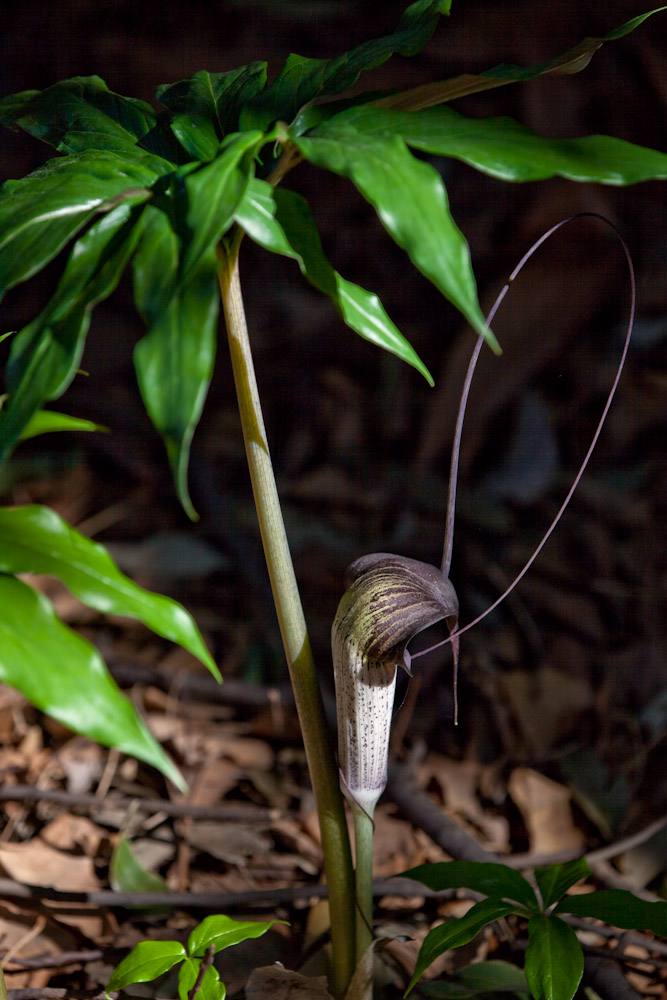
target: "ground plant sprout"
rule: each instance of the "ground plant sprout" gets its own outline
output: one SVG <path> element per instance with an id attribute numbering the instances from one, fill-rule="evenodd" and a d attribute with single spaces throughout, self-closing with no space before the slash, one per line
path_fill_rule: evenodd
<path id="1" fill-rule="evenodd" d="M 602 134 L 567 140 L 546 139 L 510 118 L 468 119 L 448 105 L 465 94 L 582 70 L 602 44 L 619 41 L 665 7 L 649 11 L 536 67 L 503 65 L 399 92 L 359 91 L 359 78 L 396 54 L 414 57 L 445 24 L 452 0 L 418 0 L 406 7 L 393 33 L 367 42 L 330 60 L 291 55 L 271 83 L 263 61 L 224 72 L 202 71 L 156 90 L 161 111 L 141 100 L 111 92 L 99 76 L 79 76 L 0 99 L 0 122 L 53 146 L 57 154 L 28 176 L 7 181 L 0 190 L 0 294 L 27 281 L 56 259 L 65 261 L 51 300 L 23 329 L 11 332 L 0 415 L 0 460 L 5 462 L 25 438 L 51 431 L 96 431 L 95 424 L 46 408 L 77 378 L 94 307 L 112 295 L 126 271 L 146 330 L 133 351 L 138 386 L 148 415 L 162 438 L 179 500 L 191 518 L 197 517 L 188 488 L 188 455 L 214 369 L 222 310 L 260 530 L 319 817 L 331 922 L 330 993 L 365 1000 L 372 996 L 373 919 L 372 870 L 373 810 L 386 780 L 388 738 L 397 665 L 412 669 L 408 644 L 416 633 L 444 619 L 456 660 L 459 630 L 458 599 L 449 577 L 458 445 L 474 361 L 466 381 L 454 448 L 442 567 L 387 553 L 363 556 L 351 564 L 331 636 L 338 703 L 338 759 L 332 746 L 287 539 L 261 409 L 240 280 L 239 253 L 246 237 L 268 251 L 293 259 L 305 279 L 326 296 L 351 330 L 414 367 L 432 385 L 431 373 L 384 309 L 377 295 L 337 273 L 324 253 L 310 205 L 283 181 L 301 163 L 344 177 L 374 209 L 380 223 L 418 271 L 462 314 L 483 343 L 496 353 L 500 346 L 480 308 L 468 246 L 450 212 L 443 176 L 426 157 L 452 157 L 506 182 L 537 181 L 557 176 L 575 181 L 622 185 L 667 178 L 667 154 Z M 190 615 L 178 603 L 139 587 L 120 571 L 108 553 L 43 505 L 0 509 L 0 677 L 68 728 L 155 765 L 181 789 L 185 781 L 127 698 L 118 690 L 97 650 L 59 620 L 50 602 L 20 577 L 27 572 L 57 576 L 77 598 L 100 612 L 133 617 L 198 657 L 217 678 L 218 669 Z M 506 866 L 453 861 L 405 873 L 435 891 L 464 887 L 485 896 L 463 918 L 436 927 L 424 941 L 408 992 L 442 951 L 468 943 L 485 925 L 514 914 L 526 923 L 529 941 L 523 970 L 487 969 L 499 988 L 540 1000 L 572 1000 L 584 970 L 581 947 L 564 913 L 665 934 L 667 902 L 646 902 L 618 889 L 573 896 L 568 890 L 589 873 L 585 860 L 535 870 L 534 884 Z M 256 923 L 208 917 L 187 942 L 143 942 L 115 969 L 107 988 L 117 991 L 179 966 L 179 1000 L 222 1000 L 226 993 L 212 960 L 217 950 L 264 934 L 275 921 Z M 355 868 L 346 824 L 345 797 L 355 818 Z"/>

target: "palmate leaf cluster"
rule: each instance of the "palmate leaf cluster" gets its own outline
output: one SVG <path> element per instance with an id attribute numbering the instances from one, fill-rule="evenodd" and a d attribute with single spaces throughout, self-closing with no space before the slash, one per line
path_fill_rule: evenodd
<path id="1" fill-rule="evenodd" d="M 569 914 L 601 920 L 619 928 L 649 931 L 667 937 L 667 902 L 646 902 L 626 890 L 605 890 L 579 894 L 568 894 L 568 890 L 591 873 L 586 859 L 580 858 L 569 862 L 536 869 L 534 873 L 539 896 L 531 884 L 517 871 L 499 863 L 447 862 L 421 866 L 402 873 L 435 891 L 466 887 L 487 897 L 474 904 L 463 917 L 436 926 L 424 939 L 406 995 L 411 991 L 434 960 L 449 949 L 468 944 L 486 925 L 515 913 L 526 921 L 529 941 L 525 956 L 523 978 L 503 963 L 481 963 L 493 968 L 469 967 L 477 970 L 477 989 L 473 989 L 475 977 L 455 984 L 433 984 L 427 995 L 440 999 L 494 995 L 499 989 L 517 997 L 529 993 L 536 1000 L 572 1000 L 583 976 L 584 956 L 575 932 L 562 916 Z"/>
<path id="2" fill-rule="evenodd" d="M 428 370 L 385 311 L 377 295 L 343 278 L 326 259 L 307 200 L 277 183 L 299 159 L 347 178 L 374 208 L 382 225 L 418 269 L 497 348 L 480 310 L 467 243 L 452 218 L 441 173 L 423 155 L 452 156 L 494 176 L 515 182 L 559 176 L 622 185 L 667 175 L 667 155 L 602 135 L 567 141 L 546 140 L 510 119 L 469 120 L 443 104 L 459 94 L 580 67 L 605 39 L 590 40 L 544 67 L 498 67 L 478 76 L 431 84 L 403 94 L 343 96 L 365 72 L 396 54 L 412 56 L 425 47 L 450 0 L 418 0 L 407 8 L 395 31 L 327 61 L 290 55 L 278 77 L 268 84 L 266 64 L 258 61 L 228 72 L 200 72 L 185 80 L 157 88 L 160 111 L 143 101 L 113 93 L 98 76 L 79 77 L 0 99 L 0 123 L 25 131 L 55 148 L 58 154 L 25 178 L 7 181 L 0 190 L 0 295 L 31 278 L 55 258 L 64 259 L 61 275 L 49 304 L 23 329 L 12 336 L 0 417 L 0 461 L 6 459 L 21 439 L 49 429 L 83 429 L 86 425 L 43 408 L 64 394 L 79 369 L 93 308 L 113 293 L 126 269 L 131 271 L 136 305 L 147 327 L 134 356 L 138 385 L 150 419 L 162 436 L 182 505 L 194 517 L 187 485 L 188 455 L 215 364 L 219 314 L 218 261 L 242 232 L 268 250 L 294 259 L 306 279 L 330 298 L 349 328 L 414 366 L 432 383 Z M 161 634 L 183 644 L 214 669 L 200 636 L 181 608 L 134 587 L 99 549 L 41 509 L 7 512 L 6 541 L 18 525 L 27 541 L 19 553 L 6 544 L 0 563 L 3 608 L 14 607 L 0 655 L 0 675 L 73 728 L 142 756 L 175 775 L 137 717 L 108 708 L 113 686 L 98 655 L 60 625 L 46 601 L 28 593 L 16 573 L 46 571 L 60 576 L 81 598 L 99 609 L 138 616 Z M 48 665 L 63 680 L 74 662 L 89 705 L 70 708 L 70 687 L 40 684 Z M 78 592 L 69 566 L 75 549 L 77 567 L 89 569 L 87 585 Z M 641 15 L 606 37 L 610 41 L 636 28 L 648 15 Z M 57 540 L 56 553 L 47 570 L 40 569 L 40 553 Z M 33 617 L 41 623 L 30 644 L 19 641 Z"/>
<path id="3" fill-rule="evenodd" d="M 274 924 L 286 922 L 272 919 L 268 921 L 237 921 L 224 915 L 213 915 L 205 918 L 190 934 L 186 946 L 176 941 L 141 941 L 114 971 L 107 986 L 107 991 L 116 991 L 128 985 L 153 981 L 176 966 L 180 966 L 178 974 L 178 990 L 179 1000 L 188 1000 L 198 982 L 203 961 L 208 950 L 214 955 L 227 948 L 248 940 L 255 939 L 265 934 Z M 207 964 L 195 995 L 200 1000 L 225 1000 L 226 990 L 214 965 Z"/>

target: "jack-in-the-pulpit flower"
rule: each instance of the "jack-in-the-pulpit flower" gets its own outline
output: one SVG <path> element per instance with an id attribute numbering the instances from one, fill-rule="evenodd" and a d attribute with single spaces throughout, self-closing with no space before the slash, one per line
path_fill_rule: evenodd
<path id="1" fill-rule="evenodd" d="M 346 590 L 340 602 L 332 628 L 332 648 L 337 709 L 339 765 L 343 790 L 350 800 L 370 815 L 386 785 L 390 730 L 398 665 L 410 673 L 410 655 L 405 647 L 418 632 L 444 619 L 451 633 L 456 629 L 458 621 L 458 600 L 451 582 L 435 566 L 405 557 L 386 553 L 377 553 L 360 557 L 347 568 L 345 579 Z"/>

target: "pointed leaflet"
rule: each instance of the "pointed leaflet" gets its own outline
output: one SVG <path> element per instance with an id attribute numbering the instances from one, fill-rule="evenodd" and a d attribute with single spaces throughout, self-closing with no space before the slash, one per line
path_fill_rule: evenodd
<path id="1" fill-rule="evenodd" d="M 218 970 L 210 964 L 205 971 L 199 987 L 194 995 L 197 1000 L 225 1000 L 226 994 L 226 987 L 220 980 Z M 179 1000 L 190 1000 L 193 989 L 197 981 L 202 963 L 198 960 L 186 959 L 179 970 L 178 983 Z"/>
<path id="2" fill-rule="evenodd" d="M 157 978 L 187 958 L 185 948 L 178 941 L 143 941 L 138 943 L 114 971 L 106 987 L 107 992 L 119 990 L 125 986 L 137 983 L 149 982 Z"/>
<path id="3" fill-rule="evenodd" d="M 170 891 L 166 881 L 159 875 L 145 868 L 138 859 L 126 837 L 121 835 L 114 846 L 109 866 L 109 881 L 111 886 L 115 891 L 124 892 L 159 892 L 166 893 Z"/>
<path id="4" fill-rule="evenodd" d="M 6 374 L 7 401 L 0 414 L 0 459 L 6 457 L 43 403 L 62 395 L 75 375 L 83 350 L 92 310 L 97 303 L 110 295 L 115 288 L 134 248 L 139 234 L 139 222 L 132 204 L 124 204 L 112 211 L 92 226 L 74 245 L 64 272 L 53 297 L 41 314 L 17 335 L 13 342 Z"/>
<path id="5" fill-rule="evenodd" d="M 72 431 L 99 432 L 108 433 L 108 428 L 89 420 L 50 410 L 38 410 L 29 421 L 20 436 L 20 440 L 24 440 L 47 433 L 59 431 Z"/>
<path id="6" fill-rule="evenodd" d="M 537 1000 L 572 1000 L 583 974 L 584 959 L 581 947 L 573 930 L 558 917 L 535 914 L 528 923 L 529 945 L 526 951 L 524 970 L 533 997 Z"/>
<path id="7" fill-rule="evenodd" d="M 188 939 L 187 950 L 190 957 L 203 957 L 210 944 L 214 944 L 214 953 L 249 939 L 254 939 L 263 935 L 276 923 L 285 923 L 287 922 L 273 919 L 266 921 L 238 921 L 224 915 L 213 915 L 205 918 L 191 933 Z"/>
<path id="8" fill-rule="evenodd" d="M 104 81 L 97 76 L 71 78 L 61 81 L 42 91 L 30 90 L 0 99 L 0 123 L 10 126 L 19 126 L 33 136 L 56 147 L 65 140 L 70 131 L 91 131 L 97 133 L 106 131 L 111 135 L 123 134 L 128 140 L 134 142 L 146 135 L 155 124 L 155 112 L 149 104 L 137 99 L 124 97 L 110 91 Z"/>
<path id="9" fill-rule="evenodd" d="M 628 891 L 611 889 L 598 891 L 589 894 L 569 895 L 563 898 L 553 912 L 571 914 L 599 919 L 619 928 L 651 931 L 663 937 L 667 937 L 667 901 L 650 902 L 640 899 Z"/>
<path id="10" fill-rule="evenodd" d="M 627 185 L 651 179 L 667 178 L 667 154 L 608 136 L 596 135 L 564 140 L 547 139 L 509 118 L 469 119 L 446 106 L 420 111 L 394 111 L 366 106 L 345 112 L 345 120 L 367 134 L 398 133 L 409 146 L 429 153 L 456 158 L 492 176 L 508 181 L 535 181 L 558 175 L 579 182 L 591 181 L 613 185 Z M 328 120 L 329 126 L 337 121 L 335 117 Z"/>
<path id="11" fill-rule="evenodd" d="M 156 767 L 181 788 L 186 787 L 178 770 L 151 735 L 130 701 L 120 693 L 95 648 L 60 622 L 46 598 L 15 577 L 0 574 L 0 605 L 4 612 L 0 619 L 0 680 L 18 689 L 31 703 L 69 728 L 106 746 L 115 747 Z"/>
<path id="12" fill-rule="evenodd" d="M 506 64 L 499 65 L 485 72 L 484 76 L 491 76 L 506 79 L 510 81 L 530 79 L 538 75 L 542 75 L 546 73 L 572 73 L 584 68 L 596 50 L 601 47 L 604 42 L 618 39 L 632 32 L 651 16 L 656 13 L 667 10 L 667 6 L 661 6 L 631 19 L 616 29 L 599 38 L 586 38 L 576 47 L 559 57 L 539 66 L 525 68 Z"/>
<path id="13" fill-rule="evenodd" d="M 111 210 L 118 202 L 149 197 L 146 189 L 155 181 L 156 173 L 121 156 L 106 152 L 89 152 L 50 161 L 20 181 L 7 181 L 0 191 L 0 299 L 6 290 L 38 273 L 98 212 Z"/>
<path id="14" fill-rule="evenodd" d="M 77 598 L 100 612 L 132 617 L 141 621 L 159 635 L 179 644 L 201 660 L 218 679 L 220 675 L 191 617 L 181 605 L 169 598 L 148 591 L 134 583 L 119 570 L 104 547 L 83 536 L 47 507 L 31 505 L 20 507 L 0 507 L 0 572 L 16 574 L 26 572 L 51 575 L 60 579 Z"/>
<path id="15" fill-rule="evenodd" d="M 235 211 L 244 194 L 253 172 L 253 155 L 265 139 L 258 131 L 229 137 L 216 159 L 195 169 L 187 168 L 176 176 L 169 188 L 159 195 L 147 211 L 147 226 L 134 262 L 135 301 L 150 330 L 135 348 L 135 365 L 140 388 L 148 414 L 164 440 L 181 503 L 190 517 L 196 517 L 187 489 L 187 470 L 190 444 L 203 407 L 214 366 L 218 305 L 216 245 L 233 222 Z"/>
<path id="16" fill-rule="evenodd" d="M 400 136 L 387 133 L 367 133 L 355 127 L 353 113 L 345 112 L 320 126 L 307 136 L 294 139 L 295 145 L 311 163 L 349 178 L 376 210 L 381 221 L 398 245 L 405 249 L 413 263 L 468 320 L 495 350 L 499 350 L 495 337 L 487 327 L 480 308 L 467 243 L 452 219 L 442 178 L 432 166 L 416 159 L 409 151 Z"/>
<path id="17" fill-rule="evenodd" d="M 374 102 L 376 106 L 407 110 L 417 110 L 427 108 L 477 92 L 517 82 L 525 82 L 543 75 L 564 75 L 573 74 L 585 69 L 595 53 L 604 43 L 627 35 L 653 14 L 667 9 L 663 6 L 636 17 L 601 38 L 588 37 L 560 56 L 541 64 L 529 67 L 505 64 L 490 69 L 481 74 L 464 74 L 448 80 L 429 83 L 391 95 Z"/>
<path id="18" fill-rule="evenodd" d="M 497 993 L 525 994 L 529 992 L 523 971 L 507 961 L 491 960 L 474 963 L 456 972 L 456 980 L 464 990 L 474 997 L 486 997 L 488 993 L 493 996 Z"/>
<path id="19" fill-rule="evenodd" d="M 534 891 L 525 878 L 517 871 L 499 863 L 451 861 L 419 866 L 401 873 L 401 877 L 415 879 L 435 891 L 439 891 L 452 888 L 468 888 L 490 896 L 512 899 L 532 910 L 538 910 L 538 902 Z"/>
<path id="20" fill-rule="evenodd" d="M 542 900 L 543 908 L 546 909 L 561 898 L 571 886 L 590 874 L 590 869 L 585 857 L 561 864 L 556 864 L 543 868 L 537 867 L 534 872 Z"/>
<path id="21" fill-rule="evenodd" d="M 179 279 L 179 244 L 166 216 L 154 207 L 147 209 L 147 222 L 138 251 L 133 261 L 135 300 L 149 327 L 147 335 L 136 345 L 134 358 L 139 386 L 148 414 L 163 438 L 181 502 L 191 518 L 196 516 L 188 494 L 187 471 L 190 444 L 201 413 L 214 367 L 219 297 L 217 286 L 217 259 L 214 249 L 209 249 L 192 273 L 185 279 Z"/>
<path id="22" fill-rule="evenodd" d="M 367 42 L 331 60 L 321 60 L 302 57 L 294 54 L 290 55 L 277 79 L 262 93 L 249 102 L 241 113 L 241 127 L 267 129 L 276 119 L 291 123 L 302 107 L 312 101 L 336 95 L 353 85 L 361 72 L 382 64 L 395 52 L 405 56 L 413 55 L 422 49 L 432 35 L 441 14 L 448 14 L 452 0 L 419 0 L 409 6 L 402 16 L 395 32 L 388 36 Z"/>
<path id="23" fill-rule="evenodd" d="M 185 149 L 196 158 L 206 160 L 214 158 L 223 137 L 237 129 L 240 110 L 248 101 L 263 89 L 266 81 L 266 63 L 256 62 L 225 73 L 213 73 L 201 71 L 184 80 L 157 88 L 156 96 L 169 110 L 170 127 Z"/>
<path id="24" fill-rule="evenodd" d="M 386 313 L 378 297 L 344 278 L 332 268 L 325 256 L 309 205 L 301 195 L 283 188 L 274 189 L 266 182 L 254 178 L 236 212 L 236 220 L 253 240 L 269 250 L 295 259 L 305 277 L 319 290 L 331 298 L 348 326 L 364 338 L 394 354 L 414 367 L 433 385 L 433 379 L 422 361 Z"/>
<path id="25" fill-rule="evenodd" d="M 498 899 L 490 898 L 477 903 L 461 918 L 444 923 L 431 930 L 422 943 L 413 975 L 406 991 L 405 996 L 410 992 L 433 961 L 447 950 L 467 944 L 487 925 L 513 912 L 514 906 Z"/>
<path id="26" fill-rule="evenodd" d="M 181 245 L 179 252 L 179 278 L 184 279 L 196 266 L 202 256 L 215 247 L 232 223 L 235 212 L 253 175 L 253 158 L 266 139 L 259 131 L 230 135 L 223 141 L 221 150 L 213 161 L 195 167 L 188 165 L 177 173 L 169 187 L 164 193 L 156 197 L 154 203 L 166 213 Z"/>
<path id="27" fill-rule="evenodd" d="M 112 93 L 100 77 L 74 77 L 60 82 L 42 91 L 28 91 L 0 99 L 0 122 L 11 127 L 18 126 L 28 133 L 66 153 L 77 153 L 86 150 L 105 150 L 121 153 L 127 157 L 155 170 L 158 174 L 168 172 L 173 166 L 160 157 L 153 155 L 137 145 L 156 125 L 156 113 L 150 105 L 140 100 Z"/>

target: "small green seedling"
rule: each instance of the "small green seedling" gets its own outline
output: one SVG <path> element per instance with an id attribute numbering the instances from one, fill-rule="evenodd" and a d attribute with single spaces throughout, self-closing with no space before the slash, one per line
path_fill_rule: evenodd
<path id="1" fill-rule="evenodd" d="M 649 931 L 667 937 L 667 902 L 646 902 L 627 891 L 614 889 L 567 895 L 567 890 L 591 873 L 586 860 L 582 858 L 534 870 L 537 890 L 518 872 L 502 864 L 477 862 L 447 862 L 416 867 L 401 874 L 437 891 L 455 888 L 465 888 L 484 894 L 487 898 L 474 904 L 464 917 L 439 925 L 429 933 L 422 944 L 414 972 L 405 995 L 410 992 L 433 961 L 447 950 L 467 944 L 486 926 L 501 918 L 514 914 L 526 920 L 529 942 L 526 952 L 524 971 L 533 1000 L 572 1000 L 583 974 L 584 961 L 582 949 L 574 931 L 561 915 L 568 914 L 601 920 L 619 928 Z"/>
<path id="2" fill-rule="evenodd" d="M 178 1000 L 225 1000 L 226 988 L 212 962 L 214 955 L 226 948 L 263 935 L 275 924 L 285 921 L 272 920 L 264 922 L 252 921 L 237 921 L 225 915 L 213 915 L 206 918 L 192 930 L 186 946 L 177 941 L 143 941 L 136 945 L 114 971 L 106 987 L 107 993 L 119 990 L 128 985 L 153 981 L 181 963 L 178 979 Z"/>

